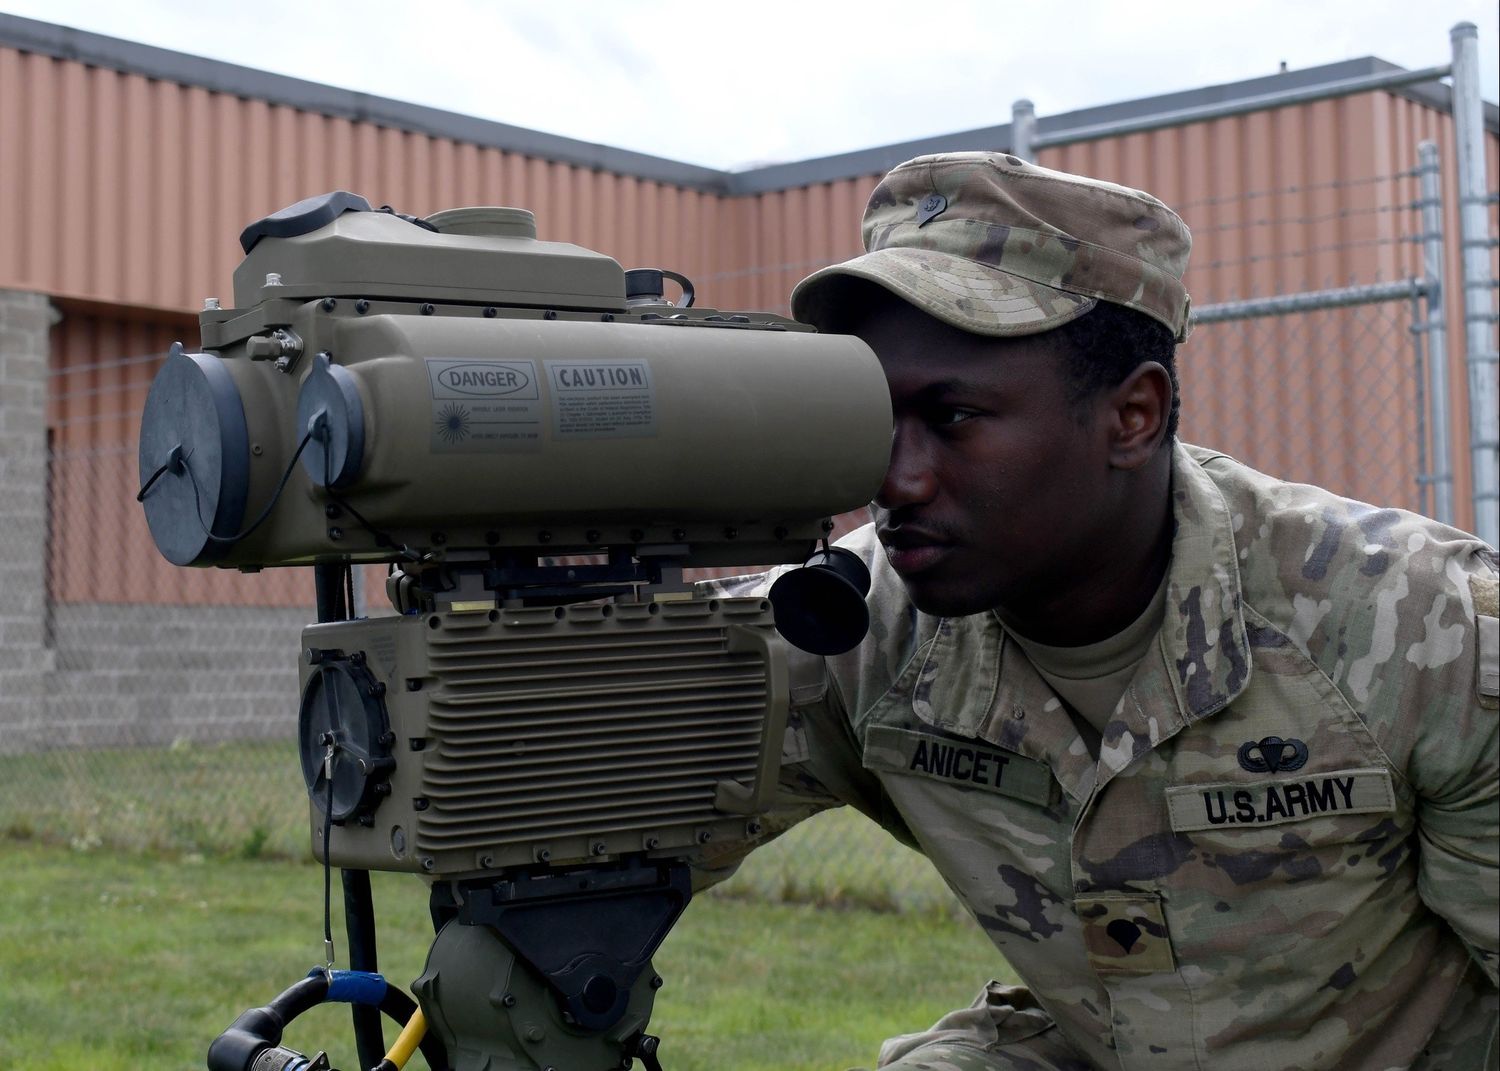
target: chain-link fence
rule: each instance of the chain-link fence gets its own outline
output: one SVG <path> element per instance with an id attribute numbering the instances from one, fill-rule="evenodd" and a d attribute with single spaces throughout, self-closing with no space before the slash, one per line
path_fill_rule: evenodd
<path id="1" fill-rule="evenodd" d="M 155 556 L 138 507 L 134 422 L 159 355 L 135 360 L 75 361 L 65 354 L 30 372 L 46 405 L 51 433 L 45 458 L 7 457 L 6 479 L 17 487 L 0 559 L 13 601 L 3 617 L 5 644 L 0 712 L 0 836 L 54 838 L 85 848 L 103 845 L 162 851 L 307 856 L 307 804 L 295 745 L 299 629 L 313 616 L 312 579 L 300 569 L 250 575 L 172 568 Z M 1442 301 L 1423 262 L 1420 177 L 1415 170 L 1301 188 L 1292 187 L 1186 204 L 1183 213 L 1197 231 L 1196 288 L 1211 295 L 1257 285 L 1273 296 L 1200 305 L 1194 335 L 1179 353 L 1184 438 L 1215 446 L 1277 476 L 1319 483 L 1352 497 L 1431 512 L 1433 484 L 1449 475 L 1447 431 L 1434 432 L 1432 360 L 1447 360 L 1433 341 Z M 930 910 L 951 900 L 924 862 L 854 815 L 822 816 L 760 852 L 729 885 L 730 892 Z M 1340 240 L 1300 246 L 1287 237 L 1327 215 L 1344 229 Z M 363 569 L 360 586 L 370 607 L 382 604 L 380 573 Z M 1319 269 L 1342 274 L 1339 286 L 1308 287 Z M 5 335 L 11 355 L 39 342 Z M 98 429 L 118 425 L 113 441 Z"/>

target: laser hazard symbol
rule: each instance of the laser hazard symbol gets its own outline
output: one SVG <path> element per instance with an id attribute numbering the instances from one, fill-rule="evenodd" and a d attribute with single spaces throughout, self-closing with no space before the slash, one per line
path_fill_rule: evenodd
<path id="1" fill-rule="evenodd" d="M 443 453 L 465 452 L 482 453 L 510 450 L 537 450 L 541 444 L 542 408 L 536 364 L 532 361 L 506 361 L 430 359 L 426 361 L 431 397 L 431 450 Z"/>

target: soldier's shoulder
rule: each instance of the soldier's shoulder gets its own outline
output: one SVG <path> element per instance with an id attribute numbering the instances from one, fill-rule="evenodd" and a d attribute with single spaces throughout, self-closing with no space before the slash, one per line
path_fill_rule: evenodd
<path id="1" fill-rule="evenodd" d="M 1253 469 L 1219 452 L 1190 447 L 1188 452 L 1219 489 L 1230 512 L 1241 579 L 1248 596 L 1300 595 L 1365 607 L 1372 596 L 1386 590 L 1446 592 L 1458 585 L 1468 586 L 1468 574 L 1495 575 L 1495 551 L 1473 535 L 1402 508 L 1375 505 L 1342 496 L 1318 486 L 1280 479 Z"/>
<path id="2" fill-rule="evenodd" d="M 1377 697 L 1380 665 L 1392 659 L 1410 669 L 1471 673 L 1478 650 L 1485 593 L 1496 584 L 1496 552 L 1473 535 L 1404 509 L 1378 506 L 1343 497 L 1321 487 L 1276 479 L 1216 452 L 1194 449 L 1189 453 L 1220 490 L 1231 517 L 1243 603 L 1302 649 L 1362 708 L 1362 701 Z"/>
<path id="3" fill-rule="evenodd" d="M 891 568 L 872 524 L 868 524 L 839 539 L 837 545 L 858 555 L 870 571 L 871 585 L 866 601 L 870 616 L 870 627 L 865 641 L 848 653 L 830 658 L 828 664 L 846 699 L 851 715 L 856 715 L 890 688 L 919 648 L 935 632 L 936 620 L 919 612 L 911 602 L 899 577 Z"/>

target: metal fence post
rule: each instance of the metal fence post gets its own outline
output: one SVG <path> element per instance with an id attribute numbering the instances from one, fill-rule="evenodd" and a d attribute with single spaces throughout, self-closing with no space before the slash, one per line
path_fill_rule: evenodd
<path id="1" fill-rule="evenodd" d="M 1035 144 L 1037 123 L 1033 101 L 1021 99 L 1014 102 L 1012 107 L 1011 140 L 1011 153 L 1023 160 L 1029 162 L 1035 162 Z"/>
<path id="2" fill-rule="evenodd" d="M 1444 523 L 1454 523 L 1446 341 L 1444 272 L 1439 151 L 1434 141 L 1424 141 L 1419 145 L 1420 211 L 1424 262 L 1426 355 L 1432 452 L 1429 481 L 1433 491 L 1433 516 Z"/>
<path id="3" fill-rule="evenodd" d="M 1489 262 L 1494 242 L 1488 234 L 1487 190 L 1478 49 L 1478 31 L 1474 24 L 1463 21 L 1453 27 L 1450 34 L 1453 50 L 1453 100 L 1458 173 L 1459 213 L 1469 393 L 1475 533 L 1493 546 L 1500 542 L 1500 430 L 1500 413 L 1497 409 L 1496 372 L 1500 357 L 1497 353 Z"/>

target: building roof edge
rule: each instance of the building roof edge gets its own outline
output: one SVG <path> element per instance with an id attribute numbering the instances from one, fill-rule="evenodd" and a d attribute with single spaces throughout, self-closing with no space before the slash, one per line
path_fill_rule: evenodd
<path id="1" fill-rule="evenodd" d="M 727 175 L 724 171 L 351 90 L 0 12 L 0 45 L 94 66 L 292 107 L 301 110 L 468 142 L 587 168 L 603 170 L 719 194 L 727 192 Z"/>
<path id="2" fill-rule="evenodd" d="M 927 153 L 977 148 L 1010 149 L 1010 123 L 901 142 L 817 158 L 734 171 L 721 170 L 341 88 L 0 12 L 0 44 L 25 51 L 334 116 L 477 144 L 559 162 L 722 195 L 740 196 L 881 174 L 903 160 Z M 1321 66 L 1040 116 L 1036 132 L 1050 143 L 1074 130 L 1088 130 L 1211 105 L 1337 84 L 1356 77 L 1402 71 L 1401 66 L 1368 56 Z M 1452 89 L 1440 81 L 1396 88 L 1389 91 L 1439 110 L 1451 111 Z M 1500 108 L 1483 102 L 1486 129 L 1500 133 Z"/>

